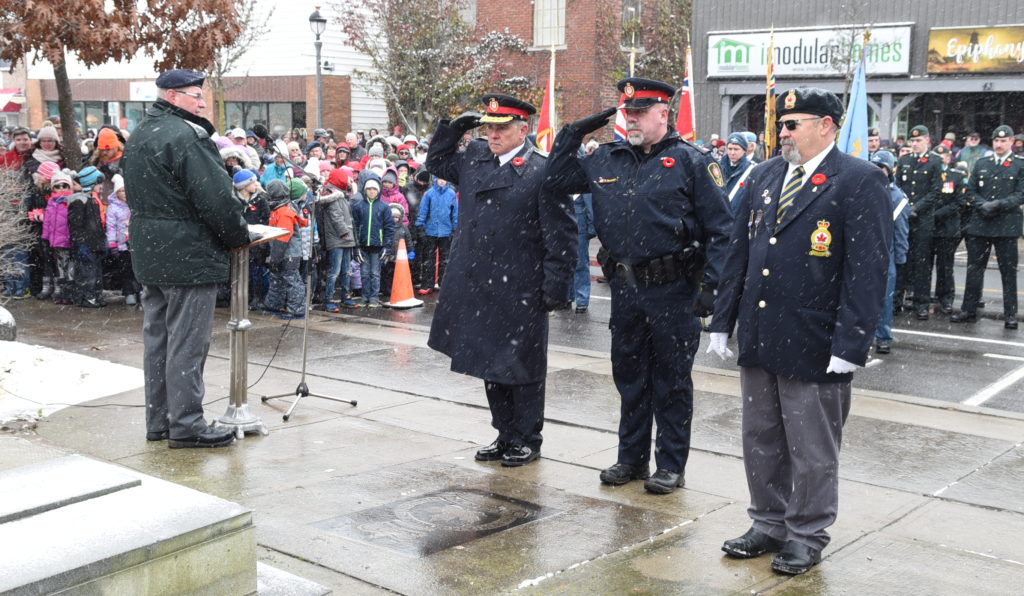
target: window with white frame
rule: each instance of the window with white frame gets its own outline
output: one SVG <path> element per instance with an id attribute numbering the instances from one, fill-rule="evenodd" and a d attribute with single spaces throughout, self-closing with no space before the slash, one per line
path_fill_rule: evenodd
<path id="1" fill-rule="evenodd" d="M 540 49 L 553 47 L 565 47 L 565 0 L 534 0 L 534 29 L 533 46 Z"/>

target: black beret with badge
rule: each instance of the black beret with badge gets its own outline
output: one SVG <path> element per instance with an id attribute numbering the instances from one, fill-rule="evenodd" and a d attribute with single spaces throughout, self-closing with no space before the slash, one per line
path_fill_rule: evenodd
<path id="1" fill-rule="evenodd" d="M 834 123 L 838 126 L 843 115 L 844 108 L 840 99 L 834 94 L 824 89 L 809 87 L 799 87 L 787 91 L 777 97 L 776 104 L 776 111 L 777 117 L 792 113 L 831 117 Z"/>
<path id="2" fill-rule="evenodd" d="M 202 86 L 205 80 L 205 75 L 199 72 L 189 69 L 174 69 L 165 72 L 158 76 L 155 83 L 158 88 L 163 89 L 177 89 L 192 86 Z"/>
<path id="3" fill-rule="evenodd" d="M 640 110 L 648 108 L 659 103 L 667 104 L 676 92 L 676 88 L 669 84 L 655 80 L 636 77 L 631 77 L 619 81 L 616 86 L 621 93 L 620 100 L 620 108 Z"/>
<path id="4" fill-rule="evenodd" d="M 1002 138 L 1010 138 L 1014 137 L 1014 133 L 1011 127 L 1005 124 L 997 127 L 993 132 L 992 139 Z"/>
<path id="5" fill-rule="evenodd" d="M 483 96 L 481 101 L 484 105 L 484 115 L 480 119 L 480 123 L 492 123 L 499 124 L 508 123 L 514 120 L 528 121 L 529 117 L 537 112 L 536 108 L 529 103 L 508 95 L 494 93 Z"/>
<path id="6" fill-rule="evenodd" d="M 910 138 L 930 137 L 930 132 L 928 128 L 924 125 L 918 125 L 911 128 L 909 134 Z"/>

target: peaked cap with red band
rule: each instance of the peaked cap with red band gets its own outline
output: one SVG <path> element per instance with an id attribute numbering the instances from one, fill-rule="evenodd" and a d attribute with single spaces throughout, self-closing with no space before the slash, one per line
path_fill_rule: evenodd
<path id="1" fill-rule="evenodd" d="M 620 80 L 616 86 L 622 94 L 620 100 L 620 108 L 631 109 L 646 109 L 658 103 L 663 103 L 667 104 L 676 92 L 676 88 L 664 82 L 643 78 L 634 77 Z"/>
<path id="2" fill-rule="evenodd" d="M 528 121 L 529 117 L 538 111 L 533 105 L 508 95 L 494 93 L 485 95 L 481 100 L 484 105 L 484 115 L 481 119 L 480 123 L 507 123 L 515 120 Z"/>

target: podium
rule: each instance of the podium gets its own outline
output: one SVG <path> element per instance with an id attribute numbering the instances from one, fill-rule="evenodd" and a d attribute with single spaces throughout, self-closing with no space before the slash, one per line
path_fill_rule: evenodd
<path id="1" fill-rule="evenodd" d="M 226 413 L 215 421 L 212 426 L 216 428 L 234 430 L 237 439 L 241 439 L 248 433 L 270 434 L 267 428 L 260 418 L 251 412 L 247 400 L 247 371 L 248 361 L 246 332 L 253 326 L 247 317 L 249 300 L 249 257 L 251 248 L 287 234 L 287 230 L 261 225 L 249 225 L 249 231 L 252 242 L 246 246 L 230 251 L 231 276 L 230 281 L 230 319 L 226 325 L 229 331 L 230 371 L 230 388 L 229 403 Z"/>

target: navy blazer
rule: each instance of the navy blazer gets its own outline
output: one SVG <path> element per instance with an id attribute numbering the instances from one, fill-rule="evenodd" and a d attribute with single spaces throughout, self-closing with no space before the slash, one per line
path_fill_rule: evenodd
<path id="1" fill-rule="evenodd" d="M 864 366 L 884 301 L 889 252 L 893 236 L 893 218 L 886 177 L 879 167 L 833 148 L 800 190 L 781 224 L 776 225 L 777 206 L 788 164 L 779 156 L 756 167 L 748 178 L 745 194 L 736 216 L 710 330 L 729 333 L 738 322 L 739 366 L 758 366 L 774 374 L 807 382 L 848 382 L 853 375 L 825 373 L 831 355 Z"/>

